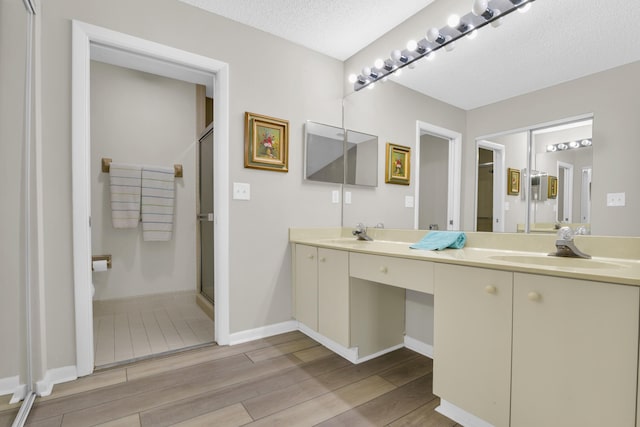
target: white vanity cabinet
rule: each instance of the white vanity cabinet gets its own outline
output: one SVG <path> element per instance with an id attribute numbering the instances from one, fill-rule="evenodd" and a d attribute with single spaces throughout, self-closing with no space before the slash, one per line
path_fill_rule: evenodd
<path id="1" fill-rule="evenodd" d="M 318 247 L 296 244 L 294 247 L 294 263 L 293 267 L 294 273 L 294 316 L 298 321 L 314 331 L 318 332 Z"/>
<path id="2" fill-rule="evenodd" d="M 567 426 L 603 426 L 635 426 L 638 359 L 639 287 L 527 274 L 515 273 L 513 303 L 513 340 L 511 422 L 512 427 Z"/>
<path id="3" fill-rule="evenodd" d="M 513 273 L 479 268 L 440 264 L 435 264 L 434 316 L 434 377 L 433 384 L 434 394 L 497 427 L 509 426 L 510 383 Z"/>
<path id="4" fill-rule="evenodd" d="M 349 316 L 350 300 L 349 273 L 349 253 L 345 251 L 318 248 L 318 332 L 324 336 L 345 347 L 350 347 L 350 320 Z"/>

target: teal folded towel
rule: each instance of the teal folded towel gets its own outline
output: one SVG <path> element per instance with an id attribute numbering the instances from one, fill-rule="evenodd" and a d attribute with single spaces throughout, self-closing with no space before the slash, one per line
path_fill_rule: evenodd
<path id="1" fill-rule="evenodd" d="M 423 237 L 420 241 L 410 246 L 413 249 L 436 250 L 442 250 L 448 248 L 458 249 L 463 248 L 466 242 L 466 236 L 464 232 L 446 231 L 431 231 Z"/>

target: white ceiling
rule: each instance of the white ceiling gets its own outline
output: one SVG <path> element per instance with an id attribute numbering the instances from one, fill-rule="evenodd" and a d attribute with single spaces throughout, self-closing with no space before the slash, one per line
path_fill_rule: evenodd
<path id="1" fill-rule="evenodd" d="M 640 0 L 536 0 L 527 14 L 510 14 L 500 28 L 484 27 L 475 40 L 460 40 L 453 52 L 440 52 L 433 61 L 419 60 L 415 69 L 406 71 L 395 81 L 431 97 L 468 110 L 625 64 L 640 60 L 640 36 L 636 30 L 640 20 Z M 273 34 L 338 59 L 345 60 L 434 1 L 430 0 L 234 0 L 179 0 Z M 387 57 L 388 52 L 380 52 L 381 57 Z M 416 40 L 424 36 L 416 34 Z M 449 0 L 435 0 L 440 3 Z"/>

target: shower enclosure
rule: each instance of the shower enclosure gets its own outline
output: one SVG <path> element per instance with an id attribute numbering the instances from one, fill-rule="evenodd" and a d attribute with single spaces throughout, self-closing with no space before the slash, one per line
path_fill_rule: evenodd
<path id="1" fill-rule="evenodd" d="M 199 225 L 200 255 L 200 291 L 202 295 L 212 303 L 214 302 L 214 225 L 213 218 L 214 206 L 213 202 L 214 180 L 213 167 L 214 139 L 213 124 L 210 124 L 205 130 L 199 140 L 199 202 L 200 210 L 198 215 Z"/>

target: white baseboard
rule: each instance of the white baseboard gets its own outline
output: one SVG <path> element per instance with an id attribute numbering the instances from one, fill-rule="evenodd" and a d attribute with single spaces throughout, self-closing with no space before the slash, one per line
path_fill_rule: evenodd
<path id="1" fill-rule="evenodd" d="M 76 366 L 68 366 L 64 367 L 47 370 L 44 378 L 36 383 L 35 391 L 38 396 L 47 396 L 51 394 L 54 385 L 74 380 L 78 378 Z"/>
<path id="2" fill-rule="evenodd" d="M 494 427 L 493 425 L 469 413 L 445 400 L 441 399 L 440 404 L 435 410 L 443 415 L 460 424 L 466 427 Z"/>
<path id="3" fill-rule="evenodd" d="M 405 347 L 429 358 L 433 359 L 433 346 L 408 336 L 404 336 L 404 345 Z"/>
<path id="4" fill-rule="evenodd" d="M 303 324 L 304 323 L 297 322 L 297 328 L 303 333 L 324 346 L 352 363 L 358 363 L 358 352 L 357 348 L 347 348 L 329 339 Z"/>
<path id="5" fill-rule="evenodd" d="M 16 403 L 23 399 L 26 394 L 26 384 L 20 384 L 20 380 L 19 376 L 12 376 L 14 377 L 0 378 L 0 395 L 7 395 L 11 394 L 12 396 L 9 403 L 11 404 Z"/>
<path id="6" fill-rule="evenodd" d="M 280 323 L 243 331 L 229 334 L 229 344 L 234 345 L 267 337 L 297 330 L 298 328 L 298 322 L 293 320 L 289 321 L 283 322 Z"/>

